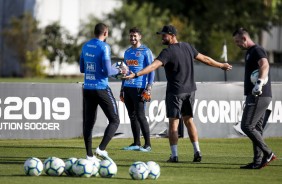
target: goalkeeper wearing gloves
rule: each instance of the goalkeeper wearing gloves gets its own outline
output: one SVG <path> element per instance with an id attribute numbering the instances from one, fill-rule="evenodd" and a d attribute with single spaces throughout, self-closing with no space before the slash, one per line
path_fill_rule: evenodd
<path id="1" fill-rule="evenodd" d="M 151 94 L 152 84 L 154 77 L 154 72 L 152 72 L 147 75 L 136 77 L 130 80 L 123 81 L 122 84 L 120 96 L 121 101 L 125 103 L 131 123 L 131 127 L 133 135 L 134 140 L 132 144 L 122 149 L 126 150 L 135 150 L 142 151 L 146 152 L 151 151 L 150 134 L 149 124 L 148 123 L 145 114 L 145 106 L 147 101 L 148 103 L 151 99 Z M 150 49 L 141 43 L 141 31 L 137 28 L 132 28 L 129 32 L 129 36 L 131 47 L 126 50 L 124 54 L 124 63 L 128 66 L 130 71 L 137 72 L 142 69 L 151 64 L 153 60 L 152 53 Z M 141 146 L 140 137 L 140 128 L 145 141 L 144 146 Z"/>
<path id="2" fill-rule="evenodd" d="M 276 157 L 272 151 L 268 146 L 263 139 L 263 130 L 262 126 L 265 113 L 272 99 L 271 82 L 269 71 L 269 63 L 266 51 L 260 46 L 255 44 L 252 40 L 247 30 L 243 28 L 238 28 L 233 34 L 234 41 L 238 47 L 244 50 L 247 50 L 245 60 L 245 68 L 244 91 L 244 95 L 246 95 L 245 105 L 241 122 L 241 128 L 244 133 L 251 139 L 253 146 L 253 161 L 247 165 L 241 166 L 241 169 L 259 169 L 267 165 L 272 160 L 276 159 Z M 250 78 L 252 71 L 259 69 L 259 74 L 258 79 L 255 84 L 252 83 Z"/>

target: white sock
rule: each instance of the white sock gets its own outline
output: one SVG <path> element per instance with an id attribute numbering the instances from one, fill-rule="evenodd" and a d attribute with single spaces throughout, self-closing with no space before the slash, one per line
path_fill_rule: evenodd
<path id="1" fill-rule="evenodd" d="M 171 145 L 170 147 L 171 149 L 172 157 L 178 156 L 178 150 L 177 145 Z"/>
<path id="2" fill-rule="evenodd" d="M 198 141 L 191 143 L 193 144 L 194 152 L 195 154 L 198 150 L 200 152 L 199 142 Z"/>

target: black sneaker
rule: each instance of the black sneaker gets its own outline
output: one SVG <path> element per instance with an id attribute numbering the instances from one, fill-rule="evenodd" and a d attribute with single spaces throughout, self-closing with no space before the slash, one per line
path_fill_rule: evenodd
<path id="1" fill-rule="evenodd" d="M 240 166 L 240 169 L 260 169 L 261 167 L 260 168 L 261 164 L 249 163 L 249 164 L 242 166 Z"/>
<path id="2" fill-rule="evenodd" d="M 176 163 L 178 162 L 178 156 L 170 156 L 168 160 L 167 161 L 167 162 Z"/>
<path id="3" fill-rule="evenodd" d="M 269 163 L 277 158 L 274 153 L 269 154 L 271 155 L 265 156 L 263 157 L 262 162 L 260 168 L 262 168 L 268 165 Z"/>
<path id="4" fill-rule="evenodd" d="M 202 158 L 201 152 L 199 151 L 197 151 L 194 155 L 193 163 L 194 162 L 201 162 Z"/>

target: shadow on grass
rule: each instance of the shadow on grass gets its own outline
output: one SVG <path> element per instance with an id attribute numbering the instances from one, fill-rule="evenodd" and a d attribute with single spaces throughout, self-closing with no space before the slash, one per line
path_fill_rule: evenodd
<path id="1" fill-rule="evenodd" d="M 80 146 L 76 147 L 64 146 L 28 146 L 24 145 L 22 146 L 0 146 L 0 150 L 2 148 L 13 148 L 17 149 L 26 148 L 37 148 L 35 149 L 40 148 L 44 148 L 42 149 L 46 148 L 50 148 L 65 149 L 85 149 L 84 147 Z"/>
<path id="2" fill-rule="evenodd" d="M 37 178 L 35 177 L 46 178 L 58 178 L 71 179 L 71 180 L 75 179 L 79 179 L 79 181 L 81 181 L 81 179 L 88 179 L 86 180 L 92 179 L 99 180 L 99 179 L 104 181 L 105 179 L 109 179 L 109 183 L 112 178 L 104 178 L 99 176 L 97 177 L 92 176 L 89 178 L 74 176 L 68 176 L 64 174 L 59 176 L 50 176 L 44 173 L 40 174 L 42 175 L 36 176 L 28 176 L 24 174 L 15 174 L 9 175 L 5 174 L 1 175 L 0 173 L 0 178 L 3 177 L 33 177 Z M 116 180 L 122 180 L 131 181 L 133 180 L 129 176 L 125 178 L 126 177 L 115 177 L 117 176 L 113 177 Z M 77 182 L 80 183 L 81 183 L 81 182 Z"/>
<path id="3" fill-rule="evenodd" d="M 31 157 L 17 157 L 7 156 L 3 156 L 1 157 L 0 158 L 0 164 L 14 164 L 16 165 L 21 164 L 23 165 L 25 161 L 29 158 Z M 35 157 L 41 160 L 42 162 L 46 159 L 48 158 L 45 157 Z M 62 158 L 64 157 L 60 158 L 60 159 L 65 160 L 69 158 Z"/>

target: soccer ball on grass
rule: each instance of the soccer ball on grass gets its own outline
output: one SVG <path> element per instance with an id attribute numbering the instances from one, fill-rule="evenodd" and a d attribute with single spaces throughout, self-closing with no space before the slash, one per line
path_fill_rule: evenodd
<path id="1" fill-rule="evenodd" d="M 129 171 L 129 175 L 130 175 L 132 179 L 137 180 L 144 180 L 148 177 L 149 173 L 149 170 L 147 165 L 146 164 L 146 163 L 140 161 L 136 161 L 138 162 L 135 162 L 130 166 Z"/>
<path id="2" fill-rule="evenodd" d="M 101 177 L 108 178 L 114 177 L 117 173 L 117 166 L 114 161 L 108 160 L 102 160 L 100 163 L 99 174 Z"/>
<path id="3" fill-rule="evenodd" d="M 90 161 L 92 162 L 93 168 L 92 172 L 92 176 L 96 176 L 95 177 L 99 176 L 100 162 L 101 161 L 95 160 Z"/>
<path id="4" fill-rule="evenodd" d="M 160 168 L 159 164 L 153 161 L 149 161 L 145 164 L 147 164 L 149 171 L 149 173 L 148 178 L 151 179 L 155 179 L 159 178 L 160 174 Z"/>
<path id="5" fill-rule="evenodd" d="M 63 174 L 65 166 L 65 162 L 61 159 L 56 157 L 47 157 L 49 158 L 45 159 L 44 164 L 44 170 L 47 175 L 54 176 L 59 176 Z"/>
<path id="6" fill-rule="evenodd" d="M 73 166 L 73 170 L 76 175 L 82 177 L 86 177 L 88 178 L 92 176 L 93 166 L 92 162 L 86 159 L 78 159 Z"/>
<path id="7" fill-rule="evenodd" d="M 39 161 L 39 159 L 35 157 L 30 157 L 32 158 L 29 158 L 25 161 L 24 166 L 24 170 L 26 175 L 31 176 L 37 176 L 41 175 L 41 174 L 43 170 L 43 165 L 41 161 L 40 159 Z"/>
<path id="8" fill-rule="evenodd" d="M 77 160 L 77 158 L 75 158 L 71 157 L 73 158 L 68 158 L 65 162 L 64 173 L 65 171 L 66 175 L 70 176 L 74 176 L 76 175 L 73 170 L 73 166 Z"/>

